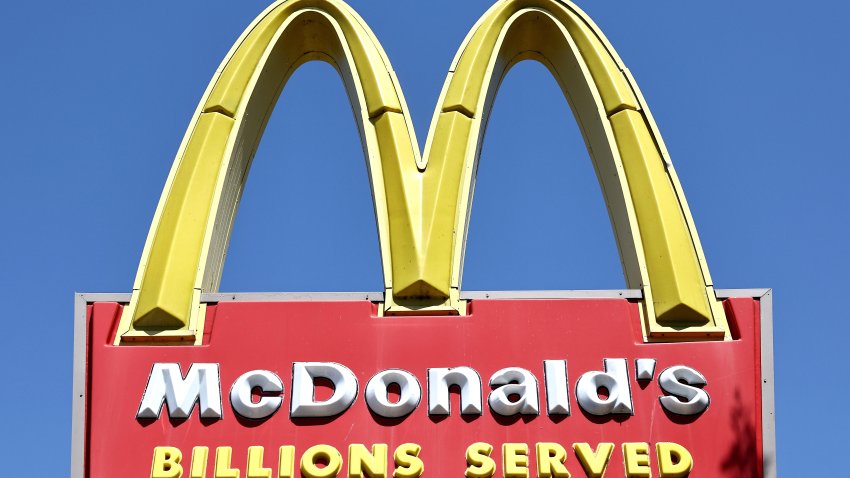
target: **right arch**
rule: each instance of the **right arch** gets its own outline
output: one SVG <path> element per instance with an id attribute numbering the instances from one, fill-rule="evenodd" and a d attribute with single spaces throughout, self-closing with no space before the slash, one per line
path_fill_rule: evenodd
<path id="1" fill-rule="evenodd" d="M 466 235 L 479 154 L 486 125 L 501 79 L 515 63 L 528 59 L 539 61 L 551 71 L 571 106 L 590 153 L 603 192 L 618 245 L 627 286 L 643 291 L 642 326 L 647 339 L 731 338 L 723 307 L 716 298 L 702 250 L 682 189 L 651 114 L 628 70 L 594 23 L 572 3 L 554 0 L 501 0 L 485 13 L 468 35 L 451 65 L 425 147 L 426 175 L 457 178 L 457 195 L 433 192 L 424 196 L 444 205 L 424 206 L 424 211 L 444 210 L 454 198 L 457 208 L 453 219 L 454 243 L 451 252 L 451 288 L 459 290 Z M 428 181 L 424 182 L 448 190 L 452 181 Z M 432 233 L 442 229 L 434 218 Z"/>

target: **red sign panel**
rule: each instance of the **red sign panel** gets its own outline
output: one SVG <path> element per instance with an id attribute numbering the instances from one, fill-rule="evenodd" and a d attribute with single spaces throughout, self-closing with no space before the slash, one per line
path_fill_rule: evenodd
<path id="1" fill-rule="evenodd" d="M 763 476 L 761 305 L 757 298 L 733 298 L 723 301 L 735 340 L 661 344 L 643 343 L 637 302 L 617 299 L 472 300 L 467 317 L 377 317 L 377 307 L 369 301 L 221 302 L 207 306 L 203 346 L 112 346 L 122 307 L 118 302 L 91 302 L 85 309 L 84 421 L 86 433 L 81 460 L 85 476 L 158 477 L 370 477 L 522 477 Z"/>

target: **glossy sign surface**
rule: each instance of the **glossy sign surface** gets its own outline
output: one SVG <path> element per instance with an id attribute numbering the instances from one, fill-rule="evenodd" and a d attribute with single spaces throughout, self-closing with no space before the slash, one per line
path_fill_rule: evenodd
<path id="1" fill-rule="evenodd" d="M 528 476 L 537 476 L 535 443 L 560 443 L 567 451 L 566 467 L 574 477 L 588 476 L 572 446 L 576 443 L 615 445 L 604 477 L 624 477 L 624 443 L 648 443 L 651 476 L 659 476 L 656 443 L 673 442 L 687 449 L 693 460 L 692 477 L 761 476 L 761 361 L 758 300 L 746 298 L 724 300 L 735 340 L 719 342 L 644 344 L 639 323 L 639 304 L 623 299 L 473 300 L 467 317 L 377 317 L 377 307 L 369 301 L 331 302 L 223 302 L 208 306 L 203 346 L 112 346 L 122 306 L 116 303 L 96 303 L 87 307 L 87 426 L 86 459 L 88 476 L 150 476 L 155 447 L 170 446 L 181 450 L 183 475 L 188 478 L 193 447 L 209 447 L 206 477 L 216 476 L 216 447 L 232 447 L 231 467 L 247 477 L 248 447 L 264 446 L 264 465 L 277 478 L 279 447 L 294 445 L 294 476 L 300 476 L 298 461 L 306 449 L 321 444 L 334 446 L 343 457 L 339 476 L 346 476 L 349 444 L 388 445 L 388 476 L 393 476 L 393 450 L 405 443 L 416 443 L 426 477 L 462 477 L 467 467 L 466 449 L 476 441 L 492 444 L 497 476 L 503 476 L 502 452 L 504 443 L 528 444 Z M 184 376 L 194 362 L 220 365 L 222 419 L 200 419 L 197 404 L 187 420 L 170 419 L 165 405 L 158 419 L 137 419 L 137 412 L 154 363 L 179 363 Z M 351 407 L 336 417 L 316 419 L 290 418 L 293 362 L 336 362 L 349 368 L 357 378 L 357 395 Z M 603 359 L 626 359 L 633 415 L 593 416 L 576 402 L 576 383 L 585 372 L 604 371 Z M 482 381 L 483 415 L 461 415 L 458 394 L 451 393 L 451 416 L 437 416 L 428 414 L 428 368 L 467 366 L 478 372 Z M 406 417 L 387 419 L 370 412 L 363 395 L 370 378 L 387 369 L 403 369 L 414 375 L 422 387 L 422 403 Z M 238 417 L 229 401 L 231 386 L 245 371 L 268 370 L 279 376 L 284 386 L 281 409 L 263 421 Z M 538 379 L 539 415 L 498 416 L 488 406 L 490 376 L 508 366 L 529 370 Z M 678 364 L 693 368 L 706 377 L 710 404 L 702 415 L 680 417 L 663 410 L 659 398 L 667 395 L 658 384 L 663 371 Z M 543 360 L 566 360 L 571 415 L 548 415 Z M 653 378 L 637 380 L 637 359 L 655 359 Z M 332 393 L 319 387 L 315 399 L 327 398 Z"/>

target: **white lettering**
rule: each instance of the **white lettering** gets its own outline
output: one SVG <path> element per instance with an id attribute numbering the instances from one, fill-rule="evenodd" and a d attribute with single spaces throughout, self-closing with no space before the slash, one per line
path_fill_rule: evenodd
<path id="1" fill-rule="evenodd" d="M 461 403 L 461 414 L 482 415 L 482 400 L 481 379 L 476 371 L 468 367 L 456 367 L 452 368 L 434 368 L 428 369 L 429 415 L 450 415 L 450 398 L 449 387 L 454 386 L 460 387 Z"/>
<path id="2" fill-rule="evenodd" d="M 328 362 L 293 362 L 292 395 L 290 416 L 295 418 L 314 417 L 329 417 L 340 414 L 349 408 L 356 397 L 358 388 L 356 377 L 351 370 L 340 364 Z M 334 391 L 332 396 L 326 400 L 320 402 L 315 400 L 315 380 L 322 378 L 327 379 L 333 383 Z"/>
<path id="3" fill-rule="evenodd" d="M 680 415 L 697 415 L 706 410 L 709 405 L 710 397 L 706 391 L 693 385 L 703 386 L 707 384 L 705 377 L 693 368 L 680 365 L 666 368 L 659 376 L 659 384 L 663 391 L 674 396 L 663 396 L 659 398 L 663 408 L 672 413 Z M 676 397 L 684 399 L 683 401 Z"/>
<path id="4" fill-rule="evenodd" d="M 166 403 L 169 417 L 183 419 L 188 418 L 196 402 L 200 404 L 200 417 L 205 418 L 222 419 L 221 392 L 219 373 L 219 364 L 201 363 L 192 364 L 184 379 L 178 363 L 154 363 L 136 418 L 158 419 L 164 401 Z"/>
<path id="5" fill-rule="evenodd" d="M 538 385 L 535 376 L 526 369 L 511 367 L 499 370 L 490 378 L 490 385 L 497 387 L 489 395 L 488 402 L 494 413 L 505 416 L 510 416 L 518 414 L 529 415 L 539 415 Z M 515 401 L 510 398 L 516 396 Z"/>
<path id="6" fill-rule="evenodd" d="M 377 374 L 367 383 L 365 394 L 366 403 L 371 410 L 378 415 L 388 418 L 397 418 L 405 416 L 413 412 L 418 406 L 421 400 L 422 391 L 418 381 L 413 375 L 406 371 L 398 369 L 390 369 Z M 393 384 L 399 385 L 400 397 L 396 403 L 390 403 L 388 395 L 388 388 Z"/>
<path id="7" fill-rule="evenodd" d="M 582 409 L 593 415 L 602 416 L 610 414 L 633 414 L 633 410 L 627 365 L 627 361 L 623 359 L 604 359 L 605 372 L 594 371 L 585 373 L 579 378 L 576 389 L 576 399 Z M 607 397 L 601 399 L 600 394 L 601 389 L 605 389 Z"/>
<path id="8" fill-rule="evenodd" d="M 276 412 L 282 404 L 282 398 L 278 396 L 261 396 L 255 404 L 252 399 L 253 389 L 258 389 L 265 394 L 282 394 L 284 390 L 283 384 L 277 374 L 264 370 L 254 370 L 241 375 L 234 383 L 231 389 L 230 396 L 231 405 L 236 413 L 246 418 L 260 420 L 267 418 Z"/>

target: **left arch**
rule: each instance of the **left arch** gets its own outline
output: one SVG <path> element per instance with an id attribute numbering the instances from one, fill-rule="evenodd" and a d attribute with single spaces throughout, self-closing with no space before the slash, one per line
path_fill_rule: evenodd
<path id="1" fill-rule="evenodd" d="M 130 304 L 124 311 L 115 341 L 145 339 L 199 341 L 203 329 L 200 293 L 217 291 L 231 229 L 250 164 L 268 118 L 280 92 L 290 75 L 303 63 L 314 60 L 328 61 L 341 75 L 350 100 L 366 158 L 376 214 L 386 291 L 399 291 L 398 295 L 440 295 L 440 291 L 422 280 L 419 240 L 421 174 L 419 156 L 403 97 L 383 49 L 360 17 L 344 3 L 336 0 L 280 0 L 268 8 L 242 34 L 213 77 L 185 135 L 162 194 L 141 259 Z"/>

